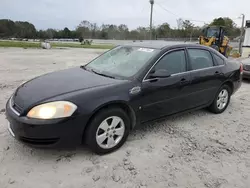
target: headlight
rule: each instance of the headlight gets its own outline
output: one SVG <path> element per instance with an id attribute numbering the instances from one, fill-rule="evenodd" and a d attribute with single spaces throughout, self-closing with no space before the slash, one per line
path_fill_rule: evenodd
<path id="1" fill-rule="evenodd" d="M 77 108 L 78 107 L 74 104 L 70 102 L 64 101 L 57 101 L 55 102 L 51 102 L 39 105 L 34 107 L 28 112 L 27 117 L 31 118 L 44 119 L 54 119 L 58 118 L 69 117 L 74 113 Z"/>

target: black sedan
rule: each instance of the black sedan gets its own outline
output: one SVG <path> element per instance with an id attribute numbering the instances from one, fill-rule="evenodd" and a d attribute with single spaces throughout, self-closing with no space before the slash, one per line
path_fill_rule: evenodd
<path id="1" fill-rule="evenodd" d="M 144 123 L 177 113 L 199 109 L 207 107 L 214 113 L 222 113 L 229 104 L 231 95 L 235 93 L 241 85 L 243 68 L 241 64 L 230 61 L 213 49 L 198 45 L 190 45 L 186 44 L 170 46 L 163 44 L 141 44 L 119 46 L 99 56 L 87 65 L 51 73 L 35 78 L 19 86 L 7 102 L 6 109 L 6 114 L 9 121 L 9 132 L 17 139 L 26 143 L 39 146 L 46 146 L 85 143 L 96 153 L 107 153 L 113 151 L 123 145 L 132 129 L 138 124 Z"/>

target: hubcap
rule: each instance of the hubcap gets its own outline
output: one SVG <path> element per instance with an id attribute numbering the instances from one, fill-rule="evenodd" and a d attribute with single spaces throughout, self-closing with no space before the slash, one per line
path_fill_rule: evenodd
<path id="1" fill-rule="evenodd" d="M 96 133 L 96 140 L 98 145 L 102 148 L 107 149 L 115 147 L 121 140 L 123 138 L 125 130 L 125 126 L 124 122 L 120 117 L 116 116 L 113 116 L 106 118 L 99 126 Z"/>
<path id="2" fill-rule="evenodd" d="M 219 94 L 217 100 L 217 106 L 219 110 L 221 110 L 225 108 L 228 102 L 228 91 L 225 89 L 223 89 Z"/>

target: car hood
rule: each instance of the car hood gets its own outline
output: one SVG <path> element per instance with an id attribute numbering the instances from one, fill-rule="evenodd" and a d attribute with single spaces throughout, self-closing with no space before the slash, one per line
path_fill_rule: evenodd
<path id="1" fill-rule="evenodd" d="M 14 102 L 19 108 L 23 110 L 35 104 L 40 102 L 54 97 L 60 95 L 76 91 L 81 90 L 102 86 L 114 84 L 121 82 L 123 80 L 118 80 L 98 75 L 94 73 L 90 72 L 78 67 L 50 73 L 37 77 L 21 85 L 16 91 L 13 97 Z"/>

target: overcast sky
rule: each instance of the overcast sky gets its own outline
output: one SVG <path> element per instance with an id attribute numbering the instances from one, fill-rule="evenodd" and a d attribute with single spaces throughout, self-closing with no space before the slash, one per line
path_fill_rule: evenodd
<path id="1" fill-rule="evenodd" d="M 87 20 L 98 23 L 100 26 L 102 23 L 109 24 L 118 24 L 125 23 L 131 30 L 139 26 L 147 26 L 149 23 L 149 19 L 150 7 L 149 0 L 0 0 L 0 19 L 11 19 L 15 21 L 19 20 L 24 21 L 28 21 L 34 24 L 37 29 L 44 29 L 51 28 L 60 29 L 66 27 L 73 29 L 79 24 L 81 20 Z M 172 27 L 177 27 L 177 23 L 176 20 L 180 17 L 184 19 L 189 19 L 202 21 L 209 23 L 214 17 L 227 16 L 233 19 L 239 26 L 242 21 L 238 18 L 243 12 L 246 16 L 246 19 L 250 19 L 250 13 L 249 9 L 250 5 L 250 0 L 206 0 L 155 0 L 153 20 L 154 26 L 167 21 Z M 196 25 L 202 25 L 202 22 L 192 22 Z"/>

